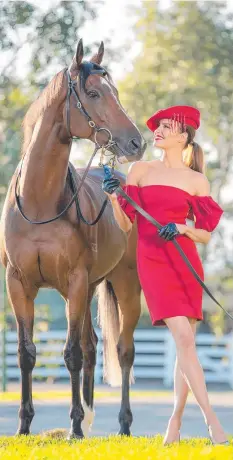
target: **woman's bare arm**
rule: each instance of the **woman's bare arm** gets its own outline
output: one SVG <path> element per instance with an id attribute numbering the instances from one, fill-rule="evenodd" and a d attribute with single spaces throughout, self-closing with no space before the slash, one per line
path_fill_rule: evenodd
<path id="1" fill-rule="evenodd" d="M 197 243 L 201 243 L 206 244 L 210 241 L 211 237 L 211 233 L 206 230 L 202 229 L 199 229 L 180 224 L 176 224 L 177 227 L 180 233 L 186 235 L 195 242 Z M 198 184 L 198 191 L 197 195 L 200 196 L 209 196 L 210 192 L 210 186 L 207 178 L 203 175 L 201 175 Z"/>
<path id="2" fill-rule="evenodd" d="M 111 202 L 115 219 L 119 226 L 123 231 L 127 233 L 131 231 L 133 225 L 128 217 L 124 212 L 119 203 L 117 199 L 117 193 L 109 194 L 105 192 L 109 198 Z M 135 162 L 130 165 L 126 180 L 126 185 L 138 185 L 139 180 L 139 176 L 141 169 L 141 162 Z"/>
<path id="3" fill-rule="evenodd" d="M 210 240 L 211 236 L 211 233 L 207 231 L 202 229 L 197 229 L 192 227 L 186 226 L 188 225 L 177 224 L 177 227 L 181 234 L 184 234 L 194 241 L 194 242 L 199 243 L 207 244 Z M 181 227 L 181 229 L 178 228 Z"/>

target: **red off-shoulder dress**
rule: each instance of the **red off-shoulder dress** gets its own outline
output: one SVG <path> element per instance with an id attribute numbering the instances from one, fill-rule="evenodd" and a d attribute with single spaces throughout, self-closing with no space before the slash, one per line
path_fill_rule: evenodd
<path id="1" fill-rule="evenodd" d="M 160 237 L 156 228 L 140 214 L 122 197 L 118 195 L 118 201 L 126 214 L 133 223 L 136 216 L 138 229 L 137 256 L 137 265 L 139 278 L 147 303 L 153 325 L 164 325 L 164 319 L 169 317 L 182 316 L 190 317 L 199 320 L 203 320 L 202 307 L 202 299 L 203 289 L 194 277 L 171 241 L 167 241 Z M 185 225 L 187 218 L 195 220 L 195 228 L 202 229 L 212 232 L 217 225 L 223 212 L 219 205 L 209 196 L 194 196 L 179 188 L 167 185 L 150 185 L 141 187 L 134 185 L 124 185 L 123 190 L 162 225 L 172 222 Z M 204 280 L 203 267 L 195 243 L 185 235 L 178 235 L 177 240 L 200 277 Z"/>

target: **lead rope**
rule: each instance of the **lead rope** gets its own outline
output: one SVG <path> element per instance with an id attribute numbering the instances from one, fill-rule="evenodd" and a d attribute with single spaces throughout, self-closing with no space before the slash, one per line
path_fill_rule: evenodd
<path id="1" fill-rule="evenodd" d="M 31 224 L 41 225 L 44 224 L 50 223 L 55 221 L 61 217 L 67 212 L 74 202 L 80 190 L 87 175 L 93 159 L 100 147 L 96 146 L 92 155 L 89 161 L 86 169 L 81 180 L 79 185 L 76 190 L 75 194 L 73 196 L 70 201 L 62 211 L 54 217 L 50 219 L 43 221 L 33 221 L 28 218 L 24 213 L 21 207 L 19 196 L 17 191 L 19 179 L 21 175 L 21 167 L 17 177 L 15 187 L 15 198 L 19 212 L 25 220 Z"/>
<path id="2" fill-rule="evenodd" d="M 212 294 L 208 288 L 199 276 L 190 262 L 188 258 L 181 247 L 176 239 L 173 239 L 172 242 L 177 249 L 181 256 L 192 273 L 204 290 L 209 296 L 225 313 L 229 318 L 233 320 L 233 316 L 228 312 L 225 309 Z M 125 198 L 127 202 L 128 202 L 144 217 L 160 230 L 163 226 L 158 222 L 149 214 L 142 208 L 124 192 L 121 187 L 119 187 L 114 191 L 118 194 Z"/>

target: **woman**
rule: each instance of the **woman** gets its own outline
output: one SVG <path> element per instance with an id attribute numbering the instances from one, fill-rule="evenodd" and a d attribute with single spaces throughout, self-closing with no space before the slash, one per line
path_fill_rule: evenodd
<path id="1" fill-rule="evenodd" d="M 199 275 L 203 280 L 203 267 L 197 251 L 195 243 L 208 244 L 212 232 L 218 223 L 223 211 L 209 195 L 209 184 L 204 172 L 204 159 L 202 149 L 194 140 L 195 134 L 200 124 L 200 113 L 196 108 L 188 106 L 176 106 L 156 112 L 147 122 L 147 126 L 154 134 L 154 145 L 163 150 L 163 156 L 158 160 L 136 162 L 131 165 L 124 190 L 136 202 L 164 226 L 159 231 L 133 208 L 124 198 L 113 193 L 119 185 L 119 180 L 113 177 L 103 180 L 103 188 L 111 201 L 116 220 L 123 231 L 130 232 L 136 216 L 138 229 L 137 262 L 139 278 L 146 299 L 153 325 L 167 325 L 171 332 L 175 341 L 177 354 L 174 375 L 174 409 L 168 425 L 164 441 L 164 445 L 179 441 L 181 421 L 189 389 L 193 392 L 203 414 L 213 444 L 229 444 L 220 423 L 209 402 L 203 371 L 198 359 L 195 341 L 196 323 L 203 319 L 202 308 L 202 288 L 187 267 L 171 240 L 175 237 Z M 195 227 L 186 226 L 186 218 L 195 220 Z"/>

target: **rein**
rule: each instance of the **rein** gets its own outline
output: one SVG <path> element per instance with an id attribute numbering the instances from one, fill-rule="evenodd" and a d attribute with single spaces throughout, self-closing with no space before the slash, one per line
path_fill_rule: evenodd
<path id="1" fill-rule="evenodd" d="M 188 258 L 181 247 L 176 239 L 173 239 L 172 242 L 177 249 L 181 256 L 184 261 L 198 282 L 213 301 L 224 311 L 227 316 L 233 320 L 233 316 L 228 312 L 225 309 L 212 294 L 208 288 L 202 280 L 190 262 Z M 158 222 L 148 213 L 142 208 L 124 192 L 121 187 L 118 187 L 115 191 L 115 192 L 123 197 L 129 203 L 144 217 L 150 222 L 157 228 L 160 230 L 163 226 Z"/>
<path id="2" fill-rule="evenodd" d="M 92 161 L 98 150 L 102 150 L 99 166 L 102 166 L 102 159 L 107 149 L 115 144 L 115 141 L 113 141 L 111 132 L 106 128 L 98 127 L 94 121 L 91 118 L 83 106 L 77 93 L 75 87 L 77 84 L 76 80 L 72 80 L 68 68 L 66 71 L 68 82 L 68 89 L 66 99 L 66 127 L 70 140 L 70 144 L 69 148 L 71 149 L 73 139 L 80 139 L 77 137 L 72 135 L 70 131 L 70 98 L 72 93 L 77 101 L 76 106 L 87 120 L 89 125 L 95 132 L 94 138 L 95 144 L 94 151 L 89 161 L 79 185 L 77 187 L 72 174 L 70 166 L 68 166 L 68 175 L 70 180 L 70 184 L 73 195 L 69 202 L 61 212 L 54 217 L 50 219 L 42 221 L 38 221 L 30 220 L 25 214 L 20 203 L 20 198 L 18 193 L 19 181 L 20 180 L 24 157 L 23 157 L 18 175 L 17 175 L 15 187 L 15 198 L 18 209 L 22 217 L 31 224 L 38 225 L 48 224 L 57 220 L 63 216 L 70 208 L 75 201 L 78 216 L 84 223 L 91 226 L 96 224 L 101 217 L 108 203 L 108 198 L 106 198 L 96 219 L 92 222 L 88 222 L 83 216 L 78 199 L 78 194 L 89 171 Z M 100 131 L 105 131 L 109 136 L 107 144 L 100 145 L 97 140 L 97 136 Z M 105 70 L 96 70 L 92 73 L 104 74 Z M 114 166 L 115 158 L 109 161 L 112 162 L 112 167 Z"/>

